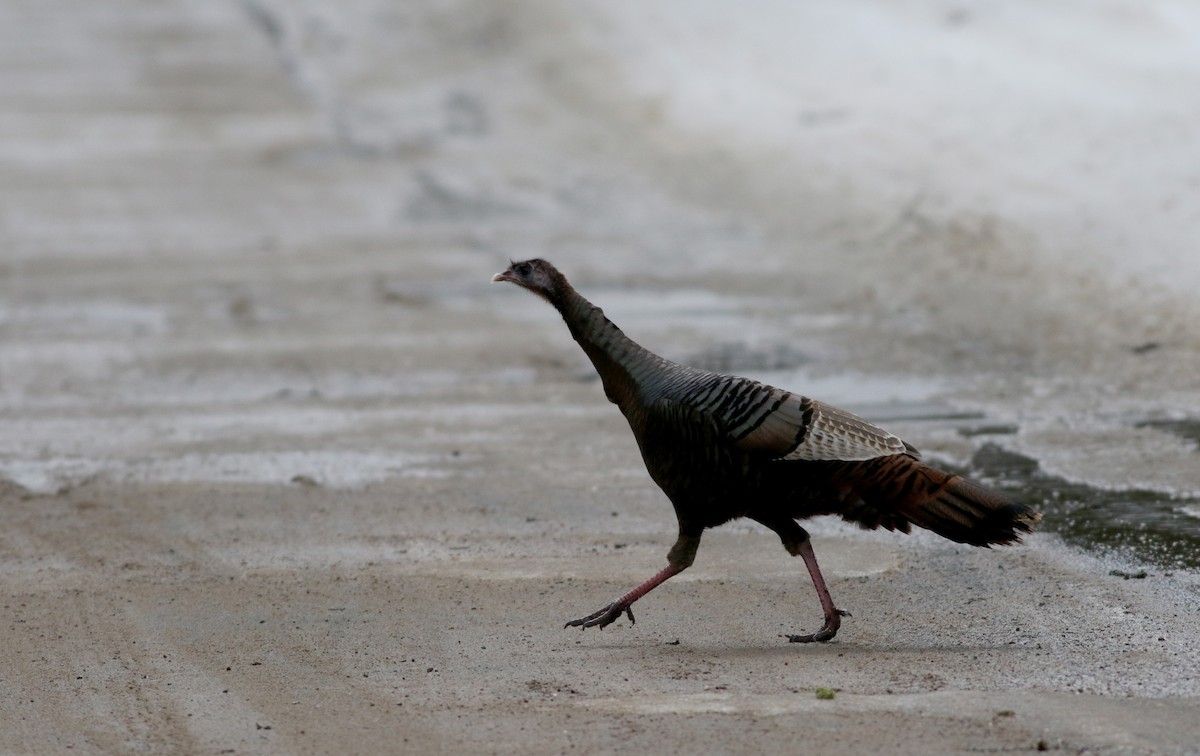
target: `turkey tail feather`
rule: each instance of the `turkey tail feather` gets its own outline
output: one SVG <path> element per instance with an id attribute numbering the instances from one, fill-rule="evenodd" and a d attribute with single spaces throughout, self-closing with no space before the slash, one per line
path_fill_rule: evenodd
<path id="1" fill-rule="evenodd" d="M 834 488 L 841 491 L 841 504 L 835 511 L 845 519 L 869 529 L 880 527 L 908 532 L 911 523 L 957 542 L 978 546 L 1015 543 L 1040 520 L 1040 515 L 1029 507 L 988 490 L 960 476 L 937 469 L 910 456 L 901 454 L 858 463 L 841 463 L 832 476 Z"/>
<path id="2" fill-rule="evenodd" d="M 986 546 L 1019 542 L 1022 534 L 1031 532 L 1033 524 L 1040 520 L 1040 515 L 1027 506 L 1007 499 L 959 476 L 952 476 L 938 494 L 922 502 L 900 507 L 901 512 L 912 522 L 951 540 L 976 546 Z"/>

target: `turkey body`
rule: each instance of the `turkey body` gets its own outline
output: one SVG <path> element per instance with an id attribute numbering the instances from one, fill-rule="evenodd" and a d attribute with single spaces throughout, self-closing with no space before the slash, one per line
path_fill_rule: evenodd
<path id="1" fill-rule="evenodd" d="M 821 402 L 745 378 L 695 369 L 661 358 L 630 339 L 570 285 L 565 276 L 543 259 L 515 263 L 492 279 L 521 285 L 554 305 L 599 373 L 607 396 L 626 417 L 651 477 L 673 503 L 680 531 L 663 570 L 603 608 L 566 625 L 603 628 L 624 613 L 632 620 L 631 604 L 692 564 L 704 530 L 740 517 L 750 518 L 774 530 L 790 554 L 803 557 L 823 607 L 826 624 L 814 634 L 787 636 L 794 642 L 825 641 L 834 637 L 845 614 L 834 606 L 809 541 L 798 520 L 819 515 L 836 515 L 865 527 L 907 531 L 915 524 L 958 542 L 979 546 L 1015 543 L 1041 515 L 958 476 L 923 463 L 916 449 L 887 432 L 854 415 Z"/>

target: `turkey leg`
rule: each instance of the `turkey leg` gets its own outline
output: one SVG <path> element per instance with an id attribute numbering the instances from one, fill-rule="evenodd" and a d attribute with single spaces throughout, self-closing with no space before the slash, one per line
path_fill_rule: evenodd
<path id="1" fill-rule="evenodd" d="M 840 627 L 842 616 L 850 616 L 848 612 L 836 609 L 816 559 L 808 533 L 791 518 L 781 519 L 760 518 L 751 516 L 751 518 L 772 529 L 778 534 L 788 552 L 793 556 L 799 556 L 803 558 L 821 603 L 825 620 L 824 625 L 817 633 L 803 635 L 791 634 L 786 636 L 790 642 L 804 643 L 811 642 L 824 642 L 833 638 Z"/>
<path id="2" fill-rule="evenodd" d="M 563 627 L 579 627 L 584 628 L 596 626 L 602 629 L 613 622 L 623 613 L 627 615 L 632 625 L 635 621 L 630 606 L 647 593 L 667 580 L 683 571 L 693 563 L 700 541 L 700 534 L 686 534 L 681 532 L 676 542 L 668 554 L 668 566 L 617 599 L 607 606 L 587 616 L 567 622 Z"/>

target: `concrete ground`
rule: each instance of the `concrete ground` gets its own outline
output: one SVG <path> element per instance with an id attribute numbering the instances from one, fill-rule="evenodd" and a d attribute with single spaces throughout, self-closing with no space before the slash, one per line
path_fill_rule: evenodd
<path id="1" fill-rule="evenodd" d="M 521 291 L 487 284 L 509 259 L 544 254 L 641 343 L 673 358 L 770 379 L 876 417 L 936 458 L 963 464 L 983 442 L 998 442 L 1100 482 L 1196 491 L 1194 446 L 1132 420 L 1185 415 L 1194 405 L 1197 346 L 1186 300 L 1154 317 L 1121 305 L 1142 289 L 1072 272 L 1036 289 L 1046 270 L 1014 249 L 1046 237 L 1008 220 L 961 214 L 949 222 L 904 191 L 871 200 L 869 159 L 848 179 L 826 155 L 799 178 L 766 149 L 739 151 L 713 135 L 678 127 L 661 99 L 625 89 L 618 21 L 588 4 L 457 2 L 122 1 L 10 4 L 0 10 L 0 532 L 0 752 L 350 753 L 639 751 L 658 753 L 1067 751 L 1097 753 L 1191 753 L 1200 741 L 1200 581 L 1194 573 L 1151 568 L 1142 580 L 1109 574 L 1122 564 L 1073 551 L 1045 532 L 1012 549 L 974 550 L 929 536 L 865 533 L 835 522 L 812 522 L 816 550 L 847 619 L 835 642 L 801 647 L 780 636 L 817 628 L 821 610 L 803 569 L 763 528 L 738 522 L 706 535 L 695 567 L 641 600 L 635 615 L 600 632 L 562 629 L 660 568 L 675 533 L 671 507 L 645 474 L 632 439 L 553 310 Z M 989 422 L 1021 429 L 988 435 Z"/>

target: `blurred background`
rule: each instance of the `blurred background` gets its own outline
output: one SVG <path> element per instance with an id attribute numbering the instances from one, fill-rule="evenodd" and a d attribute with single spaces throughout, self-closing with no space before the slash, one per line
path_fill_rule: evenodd
<path id="1" fill-rule="evenodd" d="M 1024 494 L 1055 515 L 1046 524 L 1078 545 L 1133 542 L 1139 558 L 1194 566 L 1200 509 L 1200 303 L 1200 10 L 1187 1 L 744 3 L 690 2 L 118 0 L 102 3 L 5 2 L 0 13 L 0 472 L 16 490 L 47 494 L 88 480 L 313 484 L 351 490 L 376 482 L 450 478 L 497 463 L 488 454 L 541 407 L 545 423 L 574 406 L 567 386 L 590 381 L 588 365 L 542 302 L 486 284 L 512 258 L 547 256 L 634 338 L 667 357 L 760 378 L 852 408 L 886 424 L 934 457 Z M 604 405 L 594 385 L 584 407 Z"/>

